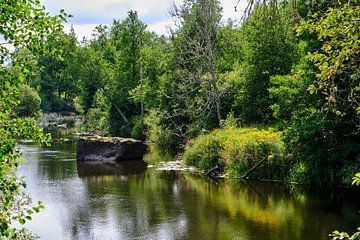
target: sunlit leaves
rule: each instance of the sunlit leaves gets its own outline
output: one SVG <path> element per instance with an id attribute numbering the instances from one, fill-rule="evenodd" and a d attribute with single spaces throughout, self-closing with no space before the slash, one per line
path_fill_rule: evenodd
<path id="1" fill-rule="evenodd" d="M 26 184 L 23 179 L 16 176 L 16 171 L 21 161 L 22 157 L 21 153 L 16 148 L 16 139 L 32 139 L 36 141 L 40 144 L 47 142 L 50 137 L 43 134 L 42 130 L 35 126 L 35 121 L 31 119 L 24 119 L 16 118 L 14 112 L 14 107 L 19 104 L 19 87 L 23 82 L 25 77 L 29 72 L 26 60 L 22 58 L 18 58 L 17 52 L 9 52 L 9 46 L 27 49 L 34 55 L 41 54 L 44 50 L 44 43 L 50 35 L 59 31 L 62 29 L 61 22 L 67 15 L 63 12 L 58 16 L 52 17 L 47 13 L 38 0 L 5 0 L 1 2 L 0 27 L 0 36 L 4 37 L 5 43 L 0 44 L 0 201 L 1 205 L 0 210 L 0 239 L 29 239 L 31 236 L 23 229 L 18 229 L 14 228 L 16 222 L 22 225 L 32 219 L 31 215 L 35 211 L 43 207 L 42 202 L 33 208 L 30 197 L 24 191 Z M 5 66 L 6 61 L 11 64 L 11 67 Z"/>
<path id="2" fill-rule="evenodd" d="M 360 185 L 360 173 L 357 173 L 353 179 L 353 180 L 352 184 L 358 186 Z"/>
<path id="3" fill-rule="evenodd" d="M 311 33 L 316 34 L 317 38 L 322 44 L 321 49 L 308 54 L 309 59 L 318 67 L 319 71 L 317 74 L 316 90 L 324 94 L 327 100 L 328 107 L 335 112 L 340 108 L 349 108 L 354 110 L 359 107 L 358 101 L 360 97 L 357 88 L 359 85 L 359 72 L 358 68 L 360 60 L 360 6 L 354 5 L 349 3 L 337 8 L 329 8 L 325 14 L 321 17 L 317 14 L 312 15 L 314 20 L 304 21 L 298 29 L 299 35 L 307 31 Z"/>

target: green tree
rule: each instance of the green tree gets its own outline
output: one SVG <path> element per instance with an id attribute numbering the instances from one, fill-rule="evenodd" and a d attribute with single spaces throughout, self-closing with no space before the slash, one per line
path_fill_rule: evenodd
<path id="1" fill-rule="evenodd" d="M 16 107 L 16 114 L 21 117 L 39 117 L 40 112 L 41 108 L 40 107 L 41 103 L 41 99 L 36 91 L 36 90 L 25 84 L 19 87 L 19 91 L 21 94 L 19 97 L 19 103 Z"/>
<path id="2" fill-rule="evenodd" d="M 106 117 L 108 124 L 101 124 L 107 128 L 102 131 L 116 135 L 130 136 L 138 123 L 138 119 L 141 113 L 139 103 L 137 99 L 141 76 L 141 67 L 144 70 L 143 79 L 147 79 L 148 70 L 140 65 L 142 50 L 145 45 L 150 45 L 154 35 L 146 31 L 146 25 L 140 21 L 136 12 L 130 11 L 127 18 L 122 21 L 115 20 L 110 27 L 100 25 L 96 27 L 96 32 L 92 40 L 83 44 L 86 46 L 79 50 L 80 69 L 79 71 L 80 79 L 79 84 L 81 91 L 81 97 L 85 114 L 87 115 L 88 122 L 97 122 L 94 118 L 101 117 L 103 123 Z M 99 101 L 95 101 L 94 96 L 101 96 Z M 108 107 L 103 107 L 108 103 Z M 102 98 L 106 96 L 106 100 Z"/>
<path id="3" fill-rule="evenodd" d="M 73 111 L 73 100 L 79 91 L 77 82 L 79 78 L 78 65 L 78 49 L 76 37 L 73 28 L 72 28 L 69 34 L 61 33 L 49 40 L 47 44 L 51 48 L 57 47 L 61 52 L 60 57 L 58 54 L 50 53 L 41 55 L 38 62 L 40 67 L 42 68 L 38 85 L 39 93 L 42 99 L 42 109 L 47 112 Z"/>
<path id="4" fill-rule="evenodd" d="M 131 119 L 140 115 L 140 106 L 134 102 L 130 96 L 129 92 L 140 84 L 140 64 L 141 50 L 146 41 L 146 26 L 138 17 L 137 12 L 129 11 L 127 18 L 123 21 L 114 21 L 110 33 L 111 39 L 116 49 L 116 60 L 113 79 L 109 88 L 109 102 L 112 104 L 110 112 L 111 123 L 111 132 L 116 134 L 129 135 L 131 131 Z"/>
<path id="5" fill-rule="evenodd" d="M 359 61 L 359 22 L 355 19 L 359 19 L 359 5 L 351 3 L 331 8 L 324 12 L 316 13 L 300 25 L 299 32 L 306 43 L 303 43 L 305 55 L 298 65 L 293 68 L 293 75 L 285 77 L 276 77 L 272 81 L 274 87 L 271 91 L 277 102 L 273 107 L 285 130 L 285 135 L 291 152 L 297 155 L 304 162 L 302 175 L 310 182 L 346 182 L 358 170 L 360 155 L 358 150 L 360 144 L 358 135 L 359 117 L 357 111 L 359 94 L 358 90 L 359 82 L 359 72 L 357 68 Z"/>
<path id="6" fill-rule="evenodd" d="M 23 48 L 27 49 L 34 54 L 41 54 L 44 50 L 44 44 L 50 35 L 62 30 L 61 21 L 65 19 L 66 15 L 62 10 L 60 15 L 51 17 L 40 4 L 40 2 L 35 0 L 17 0 L 13 1 L 2 1 L 0 5 L 1 7 L 0 24 L 0 35 L 4 38 L 5 42 L 0 45 L 0 153 L 0 238 L 5 239 L 22 239 L 30 237 L 24 229 L 16 228 L 14 224 L 15 222 L 22 224 L 31 219 L 32 212 L 37 212 L 42 205 L 33 206 L 29 197 L 23 192 L 26 185 L 23 179 L 16 176 L 16 171 L 18 166 L 21 161 L 21 154 L 16 148 L 16 138 L 26 138 L 35 140 L 39 142 L 46 140 L 46 138 L 40 129 L 35 126 L 35 121 L 28 119 L 14 118 L 14 106 L 18 105 L 19 99 L 19 87 L 24 82 L 24 77 L 28 72 L 24 60 L 15 58 L 16 54 L 10 52 L 6 45 L 11 45 L 17 48 Z M 5 66 L 5 61 L 11 61 L 11 69 Z"/>
<path id="7" fill-rule="evenodd" d="M 272 100 L 270 99 L 268 90 L 271 86 L 270 77 L 279 74 L 286 74 L 290 73 L 291 67 L 297 60 L 297 51 L 295 42 L 295 33 L 292 29 L 294 22 L 288 7 L 286 3 L 279 6 L 276 15 L 264 15 L 263 13 L 269 11 L 272 6 L 261 5 L 256 8 L 249 18 L 243 25 L 243 61 L 242 63 L 245 82 L 243 91 L 244 93 L 238 101 L 241 106 L 241 119 L 246 123 L 269 123 L 273 121 L 271 108 Z"/>

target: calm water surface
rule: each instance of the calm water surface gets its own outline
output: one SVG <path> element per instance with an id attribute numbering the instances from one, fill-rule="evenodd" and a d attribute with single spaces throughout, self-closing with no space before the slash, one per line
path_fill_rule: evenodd
<path id="1" fill-rule="evenodd" d="M 28 190 L 35 200 L 42 200 L 47 208 L 34 216 L 34 220 L 27 226 L 42 239 L 196 239 L 241 239 L 245 240 L 262 239 L 267 240 L 328 239 L 328 233 L 335 229 L 354 231 L 360 223 L 360 195 L 358 191 L 339 189 L 301 189 L 297 187 L 287 187 L 279 184 L 254 182 L 233 184 L 224 182 L 216 183 L 206 178 L 178 172 L 166 172 L 147 167 L 144 162 L 124 162 L 120 164 L 98 164 L 76 163 L 76 144 L 71 142 L 56 145 L 49 149 L 28 145 L 20 145 L 28 161 L 20 167 L 20 174 L 25 175 L 28 183 Z"/>

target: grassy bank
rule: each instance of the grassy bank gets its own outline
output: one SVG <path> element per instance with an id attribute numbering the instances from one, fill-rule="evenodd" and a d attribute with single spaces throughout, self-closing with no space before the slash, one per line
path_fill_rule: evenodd
<path id="1" fill-rule="evenodd" d="M 281 139 L 281 133 L 271 128 L 266 129 L 250 128 L 242 128 L 231 127 L 224 129 L 217 129 L 208 134 L 202 135 L 188 143 L 184 153 L 184 161 L 189 165 L 195 166 L 203 170 L 208 170 L 213 167 L 218 166 L 223 170 L 227 177 L 234 178 L 241 177 L 245 174 L 254 166 L 258 163 L 263 162 L 258 167 L 249 173 L 249 178 L 261 178 L 283 180 L 289 172 L 293 164 L 285 154 L 285 146 Z"/>

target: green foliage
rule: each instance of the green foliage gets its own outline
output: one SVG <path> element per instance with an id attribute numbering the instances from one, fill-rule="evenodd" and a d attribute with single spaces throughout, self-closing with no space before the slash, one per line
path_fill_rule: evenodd
<path id="1" fill-rule="evenodd" d="M 102 135 L 106 135 L 109 131 L 109 105 L 107 101 L 107 99 L 104 95 L 102 91 L 99 91 L 95 94 L 93 106 L 89 109 L 85 119 L 84 128 L 88 131 L 94 133 L 96 133 Z"/>
<path id="2" fill-rule="evenodd" d="M 332 240 L 358 240 L 360 237 L 360 228 L 358 228 L 358 232 L 357 232 L 350 236 L 348 233 L 344 232 L 340 232 L 337 230 L 333 231 L 333 233 L 328 236 L 332 237 Z"/>
<path id="3" fill-rule="evenodd" d="M 221 127 L 226 129 L 231 128 L 238 127 L 239 123 L 237 117 L 236 119 L 233 112 L 232 112 L 228 113 L 228 114 L 226 118 L 222 123 Z"/>
<path id="4" fill-rule="evenodd" d="M 25 193 L 26 184 L 23 179 L 17 176 L 17 169 L 22 159 L 22 155 L 16 147 L 16 139 L 31 139 L 36 141 L 40 144 L 49 140 L 49 136 L 45 136 L 41 129 L 37 128 L 33 119 L 14 118 L 15 113 L 14 109 L 20 102 L 20 88 L 29 72 L 27 65 L 27 58 L 21 58 L 16 52 L 11 54 L 6 45 L 11 44 L 17 48 L 21 48 L 28 49 L 31 54 L 36 55 L 45 51 L 44 42 L 53 34 L 55 34 L 62 29 L 61 22 L 67 15 L 62 11 L 59 16 L 51 17 L 40 4 L 40 2 L 35 0 L 17 0 L 13 1 L 6 1 L 1 3 L 0 28 L 0 36 L 6 41 L 0 45 L 0 154 L 0 201 L 1 205 L 0 212 L 0 239 L 28 239 L 34 237 L 25 230 L 20 227 L 30 220 L 31 216 L 34 212 L 38 212 L 43 206 L 41 202 L 34 206 L 31 201 L 30 197 Z M 11 66 L 7 67 L 3 64 L 11 59 Z"/>
<path id="5" fill-rule="evenodd" d="M 246 124 L 257 123 L 269 123 L 273 121 L 270 106 L 274 102 L 270 99 L 268 90 L 271 86 L 270 77 L 275 75 L 282 74 L 289 74 L 293 63 L 297 62 L 297 47 L 295 43 L 295 34 L 292 29 L 293 21 L 287 5 L 281 5 L 277 11 L 276 16 L 267 16 L 262 13 L 269 11 L 273 6 L 259 5 L 254 11 L 248 20 L 242 25 L 243 35 L 243 58 L 242 65 L 245 82 L 244 82 L 242 98 L 238 100 L 241 107 L 241 118 Z"/>
<path id="6" fill-rule="evenodd" d="M 79 74 L 82 106 L 87 120 L 87 129 L 99 131 L 105 134 L 109 134 L 125 136 L 138 135 L 139 129 L 139 125 L 137 120 L 140 113 L 140 108 L 137 96 L 139 90 L 141 64 L 140 64 L 142 49 L 145 48 L 145 44 L 154 44 L 151 42 L 157 40 L 155 36 L 146 31 L 146 26 L 139 18 L 137 12 L 129 11 L 126 19 L 119 21 L 115 20 L 110 28 L 101 25 L 96 28 L 95 38 L 88 42 L 85 42 L 85 46 L 79 50 L 79 61 L 81 62 Z M 104 102 L 100 108 L 96 102 L 95 95 L 100 93 L 105 97 Z M 145 72 L 144 81 L 148 79 L 147 72 Z M 96 125 L 97 120 L 101 122 L 101 125 Z M 149 83 L 145 82 L 145 87 Z"/>
<path id="7" fill-rule="evenodd" d="M 172 63 L 174 67 L 172 75 L 168 79 L 168 91 L 165 93 L 169 102 L 167 106 L 169 128 L 173 128 L 182 138 L 190 138 L 197 135 L 204 129 L 211 129 L 219 126 L 221 119 L 222 108 L 218 77 L 216 71 L 218 64 L 217 62 L 220 51 L 218 43 L 219 38 L 220 22 L 222 12 L 219 0 L 189 0 L 184 2 L 180 7 L 175 7 L 173 14 L 174 21 L 179 22 L 179 26 L 173 31 L 173 46 L 174 58 Z"/>
<path id="8" fill-rule="evenodd" d="M 40 109 L 41 99 L 38 94 L 34 89 L 27 85 L 21 85 L 19 88 L 19 92 L 21 93 L 19 97 L 19 105 L 16 106 L 16 112 L 17 116 L 22 117 L 39 117 L 40 112 L 41 108 Z"/>
<path id="9" fill-rule="evenodd" d="M 161 121 L 165 118 L 161 112 L 153 110 L 145 117 L 145 123 L 148 129 L 147 135 L 148 139 L 158 150 L 163 151 L 167 153 L 174 154 L 176 153 L 181 142 L 179 137 L 170 129 L 165 126 Z"/>
<path id="10" fill-rule="evenodd" d="M 263 165 L 250 174 L 254 178 L 259 178 L 284 179 L 290 167 L 290 162 L 285 162 L 284 151 L 284 145 L 281 139 L 281 134 L 272 129 L 265 130 L 261 130 L 254 128 L 238 128 L 230 127 L 225 129 L 215 130 L 208 134 L 202 135 L 187 144 L 183 158 L 188 165 L 192 165 L 204 170 L 208 170 L 216 165 L 223 168 L 228 176 L 232 178 L 241 177 L 243 174 L 257 163 L 265 159 Z"/>
<path id="11" fill-rule="evenodd" d="M 198 167 L 200 169 L 204 170 L 208 170 L 215 166 L 224 167 L 225 163 L 220 157 L 219 151 L 220 153 L 221 140 L 224 136 L 223 135 L 219 136 L 217 130 L 215 130 L 209 134 L 201 135 L 192 141 L 190 141 L 187 145 L 184 153 L 183 158 L 186 164 Z"/>
<path id="12" fill-rule="evenodd" d="M 141 121 L 140 117 L 134 117 L 131 121 L 133 125 L 131 130 L 130 137 L 136 139 L 140 139 L 142 136 Z"/>
<path id="13" fill-rule="evenodd" d="M 38 60 L 38 66 L 42 69 L 39 80 L 31 83 L 31 84 L 37 88 L 42 99 L 42 110 L 45 112 L 74 112 L 73 100 L 79 91 L 78 86 L 79 73 L 78 66 L 78 49 L 76 37 L 73 29 L 72 28 L 70 34 L 61 33 L 49 39 L 46 43 L 49 48 L 57 47 L 60 54 L 55 54 L 51 52 L 41 55 Z"/>
<path id="14" fill-rule="evenodd" d="M 319 70 L 316 75 L 317 80 L 314 84 L 310 86 L 313 91 L 321 92 L 324 96 L 326 101 L 323 106 L 324 110 L 349 121 L 351 119 L 346 119 L 345 115 L 355 115 L 356 111 L 359 107 L 357 100 L 359 98 L 358 94 L 359 80 L 360 72 L 356 66 L 359 60 L 359 55 L 358 50 L 360 47 L 358 30 L 360 25 L 357 20 L 360 16 L 360 7 L 352 4 L 345 4 L 344 6 L 334 9 L 330 8 L 325 15 L 320 17 L 316 13 L 313 17 L 314 19 L 303 23 L 299 29 L 299 32 L 308 31 L 311 33 L 316 33 L 318 39 L 322 45 L 320 50 L 309 53 L 308 57 L 315 65 Z M 352 120 L 358 122 L 356 118 Z"/>
<path id="15" fill-rule="evenodd" d="M 308 184 L 309 183 L 311 178 L 310 177 L 309 175 L 311 171 L 310 171 L 309 167 L 306 162 L 300 161 L 296 163 L 295 163 L 293 167 L 291 169 L 289 173 L 289 179 L 287 179 L 291 182 L 296 183 Z"/>
<path id="16" fill-rule="evenodd" d="M 357 173 L 355 177 L 354 176 L 352 184 L 358 186 L 360 185 L 360 173 Z"/>
<path id="17" fill-rule="evenodd" d="M 352 20 L 358 18 L 359 11 L 357 6 L 347 4 L 333 9 L 329 7 L 327 11 L 315 14 L 307 21 L 303 21 L 298 30 L 300 37 L 305 39 L 299 43 L 300 54 L 304 57 L 293 67 L 291 75 L 271 77 L 272 86 L 269 91 L 275 103 L 271 106 L 280 129 L 284 130 L 285 140 L 289 151 L 302 161 L 306 167 L 308 182 L 348 182 L 356 169 L 360 152 L 358 151 L 360 144 L 358 134 L 359 117 L 355 111 L 358 107 L 356 86 L 358 86 L 358 70 L 355 66 L 359 59 L 358 46 L 354 39 L 359 39 L 359 22 Z"/>

